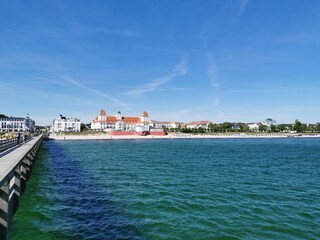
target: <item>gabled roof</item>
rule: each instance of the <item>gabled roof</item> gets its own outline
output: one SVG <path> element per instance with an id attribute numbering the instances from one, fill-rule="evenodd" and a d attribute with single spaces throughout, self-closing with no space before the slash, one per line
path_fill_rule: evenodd
<path id="1" fill-rule="evenodd" d="M 204 121 L 196 121 L 188 123 L 187 125 L 202 125 L 207 124 L 210 122 L 206 120 L 202 120 Z"/>
<path id="2" fill-rule="evenodd" d="M 140 123 L 140 118 L 138 117 L 123 117 L 123 122 L 128 124 L 131 123 Z"/>
<path id="3" fill-rule="evenodd" d="M 97 116 L 94 121 L 95 123 L 97 122 L 111 124 L 115 124 L 117 122 L 117 118 L 114 116 L 108 116 L 107 115 L 106 120 L 101 120 L 99 121 Z M 129 124 L 135 124 L 140 123 L 140 118 L 138 117 L 123 117 L 122 120 L 124 123 Z"/>
<path id="4" fill-rule="evenodd" d="M 104 109 L 102 109 L 99 111 L 99 115 L 106 116 L 106 113 Z"/>
<path id="5" fill-rule="evenodd" d="M 148 113 L 145 111 L 140 115 L 144 117 L 149 117 Z"/>

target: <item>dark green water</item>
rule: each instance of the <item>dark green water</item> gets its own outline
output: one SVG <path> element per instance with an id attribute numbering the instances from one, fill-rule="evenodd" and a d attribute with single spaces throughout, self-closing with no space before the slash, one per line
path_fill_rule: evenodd
<path id="1" fill-rule="evenodd" d="M 20 208 L 15 216 L 9 239 L 142 239 L 320 239 L 320 139 L 201 139 L 199 140 L 155 140 L 143 141 L 139 140 L 83 141 L 50 141 L 43 143 L 25 193 L 21 199 Z"/>

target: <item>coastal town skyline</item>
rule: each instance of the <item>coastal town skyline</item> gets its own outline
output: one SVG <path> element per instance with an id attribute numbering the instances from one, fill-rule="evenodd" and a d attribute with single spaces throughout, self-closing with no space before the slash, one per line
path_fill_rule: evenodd
<path id="1" fill-rule="evenodd" d="M 131 117 L 146 110 L 155 120 L 187 122 L 202 120 L 218 123 L 225 122 L 258 122 L 270 117 L 280 123 L 292 123 L 297 119 L 306 123 L 319 123 L 320 82 L 318 78 L 320 70 L 316 64 L 319 60 L 320 22 L 320 1 L 271 1 L 229 0 L 225 1 L 207 1 L 196 3 L 192 1 L 172 1 L 156 2 L 148 1 L 130 2 L 108 1 L 72 2 L 54 1 L 38 2 L 0 1 L 0 80 L 1 84 L 0 113 L 10 116 L 30 116 L 39 125 L 50 125 L 53 119 L 60 114 L 80 118 L 82 122 L 89 123 L 99 109 L 104 109 L 113 114 L 120 111 Z"/>

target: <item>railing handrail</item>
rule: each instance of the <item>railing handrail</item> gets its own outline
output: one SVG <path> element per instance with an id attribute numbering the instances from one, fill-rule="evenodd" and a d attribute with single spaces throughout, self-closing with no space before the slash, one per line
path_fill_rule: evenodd
<path id="1" fill-rule="evenodd" d="M 2 139 L 0 141 L 0 153 L 7 150 L 8 149 L 16 146 L 23 142 L 27 142 L 28 140 L 32 138 L 32 135 L 30 134 L 26 134 L 28 135 L 22 135 L 19 137 L 10 138 Z"/>
<path id="2" fill-rule="evenodd" d="M 27 146 L 23 154 L 25 155 L 21 156 L 21 159 L 15 159 L 12 161 L 10 169 L 5 170 L 5 171 L 0 174 L 0 185 L 2 185 L 5 180 L 13 173 L 15 168 L 16 168 L 16 164 L 17 166 L 21 160 L 22 161 L 26 154 L 42 139 L 43 135 L 40 135 L 38 139 L 37 138 L 30 139 L 29 141 L 35 140 L 36 139 L 36 142 L 30 147 L 31 146 Z M 10 153 L 6 155 L 3 157 L 5 158 L 10 155 Z M 25 146 L 24 144 L 21 146 Z M 1 162 L 1 157 L 0 160 Z"/>

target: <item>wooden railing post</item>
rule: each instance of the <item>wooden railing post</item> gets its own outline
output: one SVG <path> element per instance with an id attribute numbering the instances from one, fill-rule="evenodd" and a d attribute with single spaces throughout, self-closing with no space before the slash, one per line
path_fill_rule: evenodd
<path id="1" fill-rule="evenodd" d="M 14 178 L 14 185 L 13 202 L 14 200 L 13 209 L 13 214 L 15 214 L 19 207 L 21 192 L 21 166 L 19 166 L 15 169 Z"/>
<path id="2" fill-rule="evenodd" d="M 9 181 L 7 180 L 0 188 L 0 239 L 6 240 L 7 238 L 8 231 L 9 213 Z"/>

